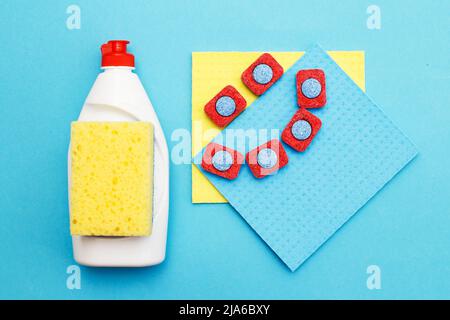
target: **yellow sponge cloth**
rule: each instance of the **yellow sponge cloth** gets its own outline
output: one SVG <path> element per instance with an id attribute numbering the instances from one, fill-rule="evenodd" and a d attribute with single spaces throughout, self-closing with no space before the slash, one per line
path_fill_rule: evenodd
<path id="1" fill-rule="evenodd" d="M 152 224 L 153 168 L 153 126 L 146 122 L 73 122 L 71 128 L 71 179 L 70 196 L 71 218 L 71 235 L 96 236 L 147 236 L 151 234 Z"/>

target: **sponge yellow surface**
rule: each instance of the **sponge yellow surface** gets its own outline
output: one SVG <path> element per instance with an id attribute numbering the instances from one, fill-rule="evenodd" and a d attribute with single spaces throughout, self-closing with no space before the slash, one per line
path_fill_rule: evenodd
<path id="1" fill-rule="evenodd" d="M 151 234 L 152 224 L 153 168 L 153 128 L 151 124 L 146 122 L 73 122 L 71 128 L 71 177 L 70 196 L 71 218 L 70 226 L 72 235 L 95 236 L 147 236 Z"/>

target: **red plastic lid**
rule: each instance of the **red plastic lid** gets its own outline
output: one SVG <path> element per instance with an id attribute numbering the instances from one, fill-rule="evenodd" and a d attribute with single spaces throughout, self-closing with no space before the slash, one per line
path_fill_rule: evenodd
<path id="1" fill-rule="evenodd" d="M 104 67 L 118 66 L 131 67 L 135 67 L 135 63 L 133 55 L 127 52 L 127 45 L 130 42 L 126 40 L 111 40 L 101 46 L 102 57 L 102 61 L 101 66 Z"/>

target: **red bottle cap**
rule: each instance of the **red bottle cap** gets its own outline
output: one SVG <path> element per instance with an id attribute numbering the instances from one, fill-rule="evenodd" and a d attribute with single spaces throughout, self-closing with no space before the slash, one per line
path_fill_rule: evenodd
<path id="1" fill-rule="evenodd" d="M 134 67 L 135 65 L 134 56 L 127 52 L 127 45 L 130 42 L 126 40 L 111 40 L 101 46 L 102 57 L 102 61 L 101 66 L 104 67 L 120 66 L 129 67 Z"/>

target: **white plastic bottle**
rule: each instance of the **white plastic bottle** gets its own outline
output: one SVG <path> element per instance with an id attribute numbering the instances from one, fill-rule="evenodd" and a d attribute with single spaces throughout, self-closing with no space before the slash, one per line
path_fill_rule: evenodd
<path id="1" fill-rule="evenodd" d="M 161 263 L 165 257 L 168 219 L 169 189 L 169 162 L 167 144 L 162 130 L 152 105 L 138 77 L 134 72 L 134 56 L 126 52 L 128 41 L 118 40 L 110 41 L 102 46 L 102 66 L 103 72 L 99 74 L 89 94 L 81 111 L 78 121 L 144 121 L 151 122 L 154 126 L 154 185 L 152 234 L 148 237 L 97 237 L 73 236 L 73 248 L 75 260 L 80 264 L 90 266 L 125 267 L 136 267 L 149 266 Z M 69 152 L 68 164 L 69 190 L 70 190 L 71 177 L 70 150 Z"/>

